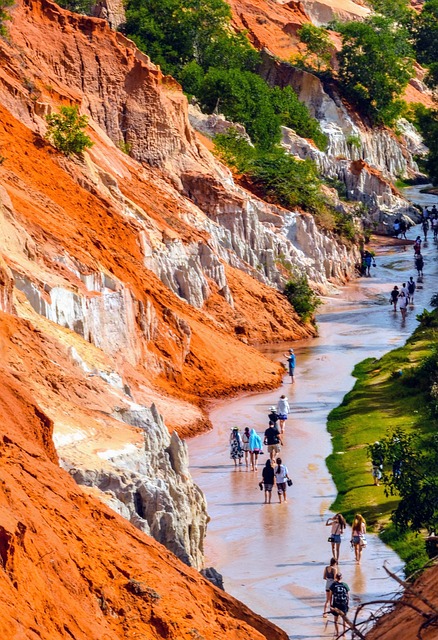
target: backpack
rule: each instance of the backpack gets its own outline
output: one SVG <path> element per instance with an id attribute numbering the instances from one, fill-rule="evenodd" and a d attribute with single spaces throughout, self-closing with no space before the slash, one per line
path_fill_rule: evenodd
<path id="1" fill-rule="evenodd" d="M 333 598 L 332 607 L 340 609 L 345 609 L 348 605 L 348 592 L 346 586 L 342 583 L 336 582 L 332 585 L 331 589 L 333 593 Z"/>

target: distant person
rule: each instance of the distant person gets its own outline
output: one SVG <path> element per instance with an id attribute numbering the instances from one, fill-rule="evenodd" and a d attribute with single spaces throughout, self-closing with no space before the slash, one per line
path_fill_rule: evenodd
<path id="1" fill-rule="evenodd" d="M 354 547 L 356 563 L 360 565 L 362 551 L 364 546 L 364 539 L 366 532 L 366 522 L 361 514 L 356 514 L 352 524 L 352 543 Z"/>
<path id="2" fill-rule="evenodd" d="M 241 465 L 243 456 L 244 455 L 242 441 L 238 426 L 232 428 L 229 440 L 230 444 L 230 458 L 234 460 L 235 467 L 237 467 L 237 464 Z"/>
<path id="3" fill-rule="evenodd" d="M 249 445 L 250 431 L 249 427 L 245 427 L 244 431 L 242 435 L 242 442 L 244 455 L 245 463 L 247 470 L 249 467 Z"/>
<path id="4" fill-rule="evenodd" d="M 287 502 L 287 488 L 288 470 L 286 466 L 282 464 L 282 461 L 280 457 L 277 457 L 276 461 L 275 472 L 275 476 L 277 487 L 277 491 L 280 504 L 283 498 L 283 502 Z"/>
<path id="5" fill-rule="evenodd" d="M 325 567 L 323 574 L 323 579 L 325 580 L 325 584 L 326 598 L 324 606 L 323 616 L 327 616 L 327 610 L 330 605 L 331 597 L 332 593 L 330 589 L 335 580 L 335 576 L 338 571 L 337 568 L 337 562 L 336 558 L 332 557 L 329 565 Z"/>
<path id="6" fill-rule="evenodd" d="M 415 262 L 415 267 L 417 270 L 419 279 L 423 277 L 423 273 L 424 261 L 421 253 L 420 253 L 416 255 Z"/>
<path id="7" fill-rule="evenodd" d="M 277 424 L 279 417 L 275 406 L 271 406 L 269 409 L 270 413 L 268 414 L 268 418 L 270 422 L 272 422 L 277 428 Z"/>
<path id="8" fill-rule="evenodd" d="M 399 308 L 402 316 L 402 320 L 406 319 L 407 307 L 407 298 L 406 294 L 402 291 L 400 291 L 399 296 Z"/>
<path id="9" fill-rule="evenodd" d="M 406 237 L 407 225 L 406 220 L 405 222 L 404 218 L 401 218 L 400 223 L 400 235 L 403 239 L 407 239 Z"/>
<path id="10" fill-rule="evenodd" d="M 250 433 L 249 442 L 249 448 L 251 467 L 252 471 L 256 471 L 257 469 L 258 456 L 262 453 L 262 441 L 260 437 L 256 432 L 255 429 L 251 429 Z"/>
<path id="11" fill-rule="evenodd" d="M 421 237 L 419 236 L 417 236 L 413 246 L 414 250 L 414 254 L 417 255 L 421 253 L 421 243 L 422 245 Z"/>
<path id="12" fill-rule="evenodd" d="M 289 412 L 290 408 L 288 400 L 284 394 L 282 394 L 277 404 L 277 408 L 276 410 L 279 418 L 280 432 L 283 435 L 285 428 L 285 423 L 288 417 Z"/>
<path id="13" fill-rule="evenodd" d="M 400 291 L 400 293 L 403 293 L 407 298 L 408 296 L 408 289 L 405 282 L 403 282 Z"/>
<path id="14" fill-rule="evenodd" d="M 400 233 L 400 222 L 398 218 L 397 217 L 394 221 L 393 226 L 393 234 L 397 239 Z"/>
<path id="15" fill-rule="evenodd" d="M 270 421 L 269 425 L 264 434 L 264 444 L 267 445 L 268 452 L 270 456 L 271 461 L 274 461 L 281 449 L 281 445 L 282 443 L 280 433 L 276 425 Z"/>
<path id="16" fill-rule="evenodd" d="M 291 383 L 294 383 L 294 374 L 296 362 L 296 357 L 294 353 L 294 350 L 291 348 L 287 354 L 284 354 L 287 359 L 288 367 L 288 372 L 291 379 Z"/>
<path id="17" fill-rule="evenodd" d="M 340 546 L 343 534 L 347 524 L 345 519 L 339 512 L 336 515 L 328 518 L 326 522 L 326 526 L 331 526 L 331 532 L 330 536 L 331 540 L 332 552 L 333 557 L 339 562 Z"/>
<path id="18" fill-rule="evenodd" d="M 431 215 L 434 216 L 438 216 L 438 210 L 435 204 L 434 204 L 431 211 Z"/>
<path id="19" fill-rule="evenodd" d="M 393 290 L 391 291 L 390 298 L 390 302 L 393 304 L 394 310 L 395 313 L 397 310 L 397 305 L 399 297 L 399 291 L 398 286 L 394 286 Z"/>
<path id="20" fill-rule="evenodd" d="M 429 217 L 429 211 L 427 206 L 426 205 L 423 209 L 422 214 L 422 221 L 427 220 Z"/>
<path id="21" fill-rule="evenodd" d="M 271 503 L 272 493 L 272 488 L 273 490 L 275 476 L 274 469 L 272 465 L 271 459 L 268 458 L 262 471 L 262 478 L 263 478 L 262 482 L 265 492 L 265 496 L 264 503 Z"/>
<path id="22" fill-rule="evenodd" d="M 416 284 L 412 276 L 411 276 L 408 282 L 407 286 L 408 290 L 409 301 L 413 306 L 414 302 L 414 296 L 416 288 Z"/>
<path id="23" fill-rule="evenodd" d="M 364 260 L 366 268 L 366 270 L 365 275 L 369 277 L 371 276 L 370 272 L 370 268 L 372 263 L 372 254 L 368 251 L 366 251 L 364 256 Z"/>
<path id="24" fill-rule="evenodd" d="M 383 463 L 384 461 L 383 456 L 382 445 L 377 440 L 372 447 L 372 454 L 373 452 L 372 461 L 372 474 L 375 486 L 379 486 L 380 481 L 382 477 Z"/>
<path id="25" fill-rule="evenodd" d="M 428 219 L 424 219 L 422 223 L 422 227 L 425 243 L 427 240 L 427 236 L 429 228 L 429 221 Z"/>
<path id="26" fill-rule="evenodd" d="M 343 620 L 343 634 L 345 637 L 346 629 L 345 617 L 349 608 L 349 593 L 350 589 L 346 583 L 342 582 L 342 574 L 338 572 L 335 576 L 335 580 L 330 588 L 331 594 L 331 601 L 330 610 L 334 617 L 335 633 L 336 637 L 339 637 L 338 617 L 341 615 Z"/>
<path id="27" fill-rule="evenodd" d="M 431 220 L 431 227 L 433 234 L 433 238 L 436 242 L 438 235 L 438 217 L 436 217 L 434 216 Z"/>

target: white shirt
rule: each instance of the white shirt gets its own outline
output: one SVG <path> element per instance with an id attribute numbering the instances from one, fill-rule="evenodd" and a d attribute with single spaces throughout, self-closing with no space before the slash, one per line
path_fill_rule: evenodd
<path id="1" fill-rule="evenodd" d="M 281 397 L 277 405 L 277 413 L 280 414 L 286 415 L 290 412 L 290 407 L 287 398 L 282 399 Z"/>
<path id="2" fill-rule="evenodd" d="M 277 484 L 278 483 L 284 483 L 286 482 L 286 478 L 288 474 L 288 471 L 286 466 L 282 464 L 280 466 L 280 473 L 277 473 L 278 467 L 277 463 L 274 468 L 275 476 Z"/>

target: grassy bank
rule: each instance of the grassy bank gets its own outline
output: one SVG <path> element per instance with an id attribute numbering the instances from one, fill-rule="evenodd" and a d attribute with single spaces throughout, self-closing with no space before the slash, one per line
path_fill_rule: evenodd
<path id="1" fill-rule="evenodd" d="M 356 511 L 363 514 L 370 528 L 380 533 L 382 539 L 392 547 L 406 563 L 407 576 L 428 561 L 424 545 L 424 537 L 411 531 L 403 533 L 396 530 L 390 520 L 391 513 L 397 506 L 399 497 L 386 495 L 384 486 L 374 487 L 370 461 L 367 455 L 367 445 L 389 435 L 398 426 L 408 433 L 423 434 L 425 439 L 436 426 L 428 410 L 429 395 L 424 386 L 416 383 L 413 373 L 435 347 L 438 331 L 436 327 L 438 317 L 435 312 L 431 321 L 431 315 L 427 316 L 404 346 L 390 352 L 378 360 L 371 358 L 362 362 L 355 367 L 353 374 L 357 379 L 355 386 L 345 397 L 341 405 L 332 411 L 328 418 L 328 429 L 333 439 L 333 453 L 326 460 L 339 494 L 331 509 L 342 512 L 350 524 Z"/>

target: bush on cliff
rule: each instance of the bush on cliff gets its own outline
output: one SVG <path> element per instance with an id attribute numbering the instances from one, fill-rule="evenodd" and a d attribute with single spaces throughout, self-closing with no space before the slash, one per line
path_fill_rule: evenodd
<path id="1" fill-rule="evenodd" d="M 50 114 L 46 116 L 46 122 L 49 124 L 46 136 L 52 143 L 56 149 L 68 156 L 73 154 L 80 155 L 86 148 L 90 148 L 94 145 L 89 136 L 84 133 L 88 121 L 87 115 L 79 115 L 78 106 L 62 106 L 57 114 Z"/>
<path id="2" fill-rule="evenodd" d="M 303 274 L 287 282 L 284 292 L 290 303 L 303 321 L 307 321 L 312 318 L 316 309 L 322 302 L 309 285 L 307 276 Z"/>
<path id="3" fill-rule="evenodd" d="M 4 24 L 4 22 L 11 19 L 7 9 L 13 6 L 15 0 L 0 0 L 0 35 L 4 36 L 7 35 L 7 30 Z"/>

